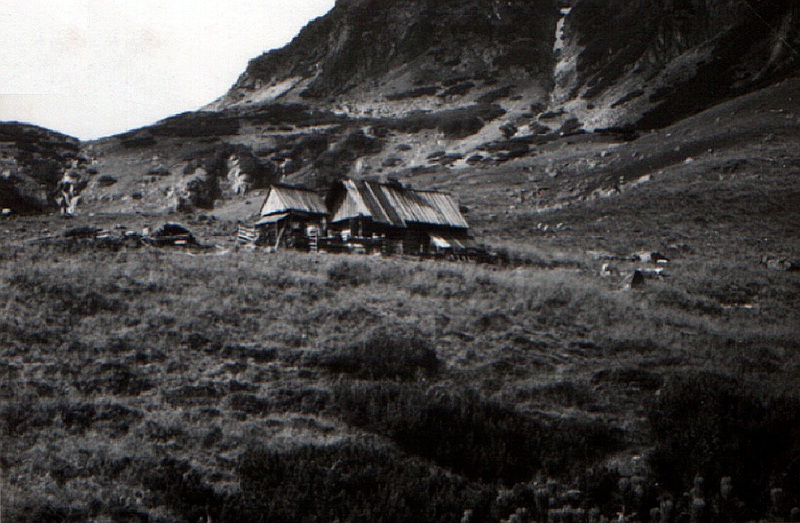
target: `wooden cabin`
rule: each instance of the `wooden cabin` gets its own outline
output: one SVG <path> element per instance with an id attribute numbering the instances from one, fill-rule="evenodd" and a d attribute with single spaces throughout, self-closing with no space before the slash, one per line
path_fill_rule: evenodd
<path id="1" fill-rule="evenodd" d="M 260 219 L 255 223 L 255 227 L 258 232 L 258 243 L 277 249 L 282 248 L 291 248 L 303 250 L 317 251 L 319 237 L 326 235 L 326 229 L 328 213 L 323 200 L 318 193 L 304 188 L 282 185 L 275 185 L 270 188 L 262 206 Z"/>
<path id="2" fill-rule="evenodd" d="M 451 195 L 439 191 L 417 190 L 404 187 L 396 181 L 384 182 L 345 180 L 334 185 L 326 197 L 325 204 L 329 212 L 328 237 L 337 239 L 352 250 L 367 252 L 379 250 L 385 254 L 405 254 L 429 256 L 439 254 L 450 254 L 476 247 L 470 235 L 468 225 L 461 213 L 458 204 Z"/>

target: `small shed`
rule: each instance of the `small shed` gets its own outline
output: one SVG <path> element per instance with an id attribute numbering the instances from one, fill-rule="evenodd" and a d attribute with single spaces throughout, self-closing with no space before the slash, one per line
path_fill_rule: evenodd
<path id="1" fill-rule="evenodd" d="M 469 226 L 461 213 L 457 202 L 450 194 L 438 191 L 410 189 L 395 181 L 386 182 L 343 180 L 333 186 L 327 196 L 325 203 L 330 215 L 328 227 L 330 236 L 338 235 L 342 241 L 350 245 L 363 245 L 366 251 L 377 244 L 385 254 L 432 255 L 474 244 L 469 233 Z"/>
<path id="2" fill-rule="evenodd" d="M 255 223 L 255 227 L 260 233 L 261 242 L 277 249 L 281 247 L 317 251 L 319 237 L 325 235 L 328 213 L 323 200 L 317 192 L 305 188 L 285 185 L 273 185 L 269 189 L 261 210 L 261 218 Z"/>

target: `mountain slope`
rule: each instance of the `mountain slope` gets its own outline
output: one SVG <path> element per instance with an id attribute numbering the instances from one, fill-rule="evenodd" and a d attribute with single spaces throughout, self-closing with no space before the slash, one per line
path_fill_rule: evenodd
<path id="1" fill-rule="evenodd" d="M 197 207 L 243 218 L 251 211 L 246 204 L 270 183 L 280 180 L 323 188 L 340 177 L 402 176 L 423 184 L 430 174 L 452 179 L 479 166 L 515 165 L 537 155 L 540 149 L 574 133 L 603 131 L 614 140 L 665 126 L 720 103 L 796 75 L 800 64 L 800 8 L 788 0 L 747 3 L 743 0 L 688 0 L 661 2 L 625 0 L 557 2 L 549 0 L 506 1 L 340 0 L 329 14 L 310 23 L 287 47 L 256 57 L 227 94 L 201 111 L 175 116 L 154 125 L 92 144 L 103 172 L 120 182 L 114 185 L 90 184 L 85 201 L 89 207 L 117 212 L 142 208 L 150 212 Z M 248 165 L 240 181 L 231 166 L 243 159 Z M 255 192 L 242 197 L 242 181 Z"/>
<path id="2" fill-rule="evenodd" d="M 390 102 L 414 98 L 418 106 L 431 109 L 458 101 L 466 93 L 484 92 L 496 82 L 509 81 L 520 87 L 547 88 L 556 107 L 563 108 L 592 128 L 625 125 L 662 126 L 722 100 L 774 82 L 797 70 L 800 41 L 800 9 L 792 1 L 750 2 L 743 0 L 654 2 L 582 0 L 558 14 L 558 3 L 546 0 L 502 2 L 475 0 L 469 2 L 410 0 L 399 2 L 363 0 L 339 2 L 329 15 L 311 23 L 288 47 L 256 57 L 228 94 L 210 107 L 221 108 L 285 100 L 364 105 L 360 111 L 401 112 L 406 108 Z M 542 102 L 527 92 L 528 102 Z"/>
<path id="3" fill-rule="evenodd" d="M 339 100 L 349 103 L 396 101 L 421 98 L 431 107 L 480 88 L 476 83 L 493 84 L 502 80 L 509 80 L 547 90 L 551 83 L 553 35 L 558 13 L 552 0 L 535 0 L 519 2 L 405 0 L 397 2 L 382 0 L 339 1 L 328 15 L 311 23 L 286 47 L 254 59 L 228 95 L 218 102 L 217 107 L 230 107 L 247 103 L 279 99 L 327 102 Z"/>
<path id="4" fill-rule="evenodd" d="M 719 1 L 686 0 L 663 2 L 632 2 L 628 0 L 582 0 L 566 19 L 564 49 L 557 75 L 554 98 L 591 128 L 618 125 L 635 125 L 642 128 L 661 127 L 724 100 L 773 83 L 797 72 L 800 44 L 800 6 L 789 0 L 758 2 L 741 0 Z"/>

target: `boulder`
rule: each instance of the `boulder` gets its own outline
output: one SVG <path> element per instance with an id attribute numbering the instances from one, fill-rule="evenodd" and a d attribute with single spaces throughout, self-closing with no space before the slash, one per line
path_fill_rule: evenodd
<path id="1" fill-rule="evenodd" d="M 762 262 L 768 269 L 778 271 L 796 271 L 800 270 L 800 262 L 789 260 L 788 258 L 771 255 L 762 256 Z"/>
<path id="2" fill-rule="evenodd" d="M 632 258 L 634 260 L 640 261 L 644 263 L 657 263 L 662 264 L 667 263 L 671 260 L 665 256 L 657 251 L 651 252 L 642 252 L 634 255 Z"/>
<path id="3" fill-rule="evenodd" d="M 619 271 L 608 263 L 607 262 L 602 264 L 600 272 L 600 277 L 608 277 L 615 276 L 619 275 Z"/>
<path id="4" fill-rule="evenodd" d="M 633 271 L 633 272 L 626 280 L 626 288 L 638 288 L 644 286 L 645 282 L 645 278 L 644 274 L 641 269 L 637 269 Z"/>

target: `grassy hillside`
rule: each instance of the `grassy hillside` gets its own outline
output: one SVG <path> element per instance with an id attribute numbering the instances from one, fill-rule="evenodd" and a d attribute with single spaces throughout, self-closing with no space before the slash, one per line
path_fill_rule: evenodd
<path id="1" fill-rule="evenodd" d="M 677 512 L 693 510 L 681 498 L 700 474 L 706 478 L 702 497 L 710 517 L 746 519 L 797 506 L 800 356 L 797 335 L 799 274 L 726 259 L 678 261 L 669 264 L 669 278 L 648 280 L 643 288 L 624 290 L 621 277 L 599 278 L 597 261 L 577 248 L 553 253 L 529 247 L 509 250 L 514 266 L 484 266 L 413 260 L 223 250 L 169 251 L 140 247 L 116 251 L 77 241 L 53 240 L 35 243 L 14 240 L 0 255 L 2 382 L 2 506 L 11 521 L 194 521 L 209 515 L 216 521 L 267 520 L 455 521 L 470 509 L 474 521 L 503 519 L 516 512 L 542 521 L 567 511 L 638 512 L 643 519 L 670 496 Z M 6 236 L 18 240 L 47 223 L 28 219 L 6 227 Z M 718 486 L 724 476 L 731 476 L 736 496 L 723 497 Z M 782 487 L 785 499 L 772 504 L 770 491 Z M 196 227 L 207 242 L 216 230 Z M 617 262 L 621 270 L 632 270 L 633 263 Z M 100 217 L 85 221 L 105 225 Z"/>

